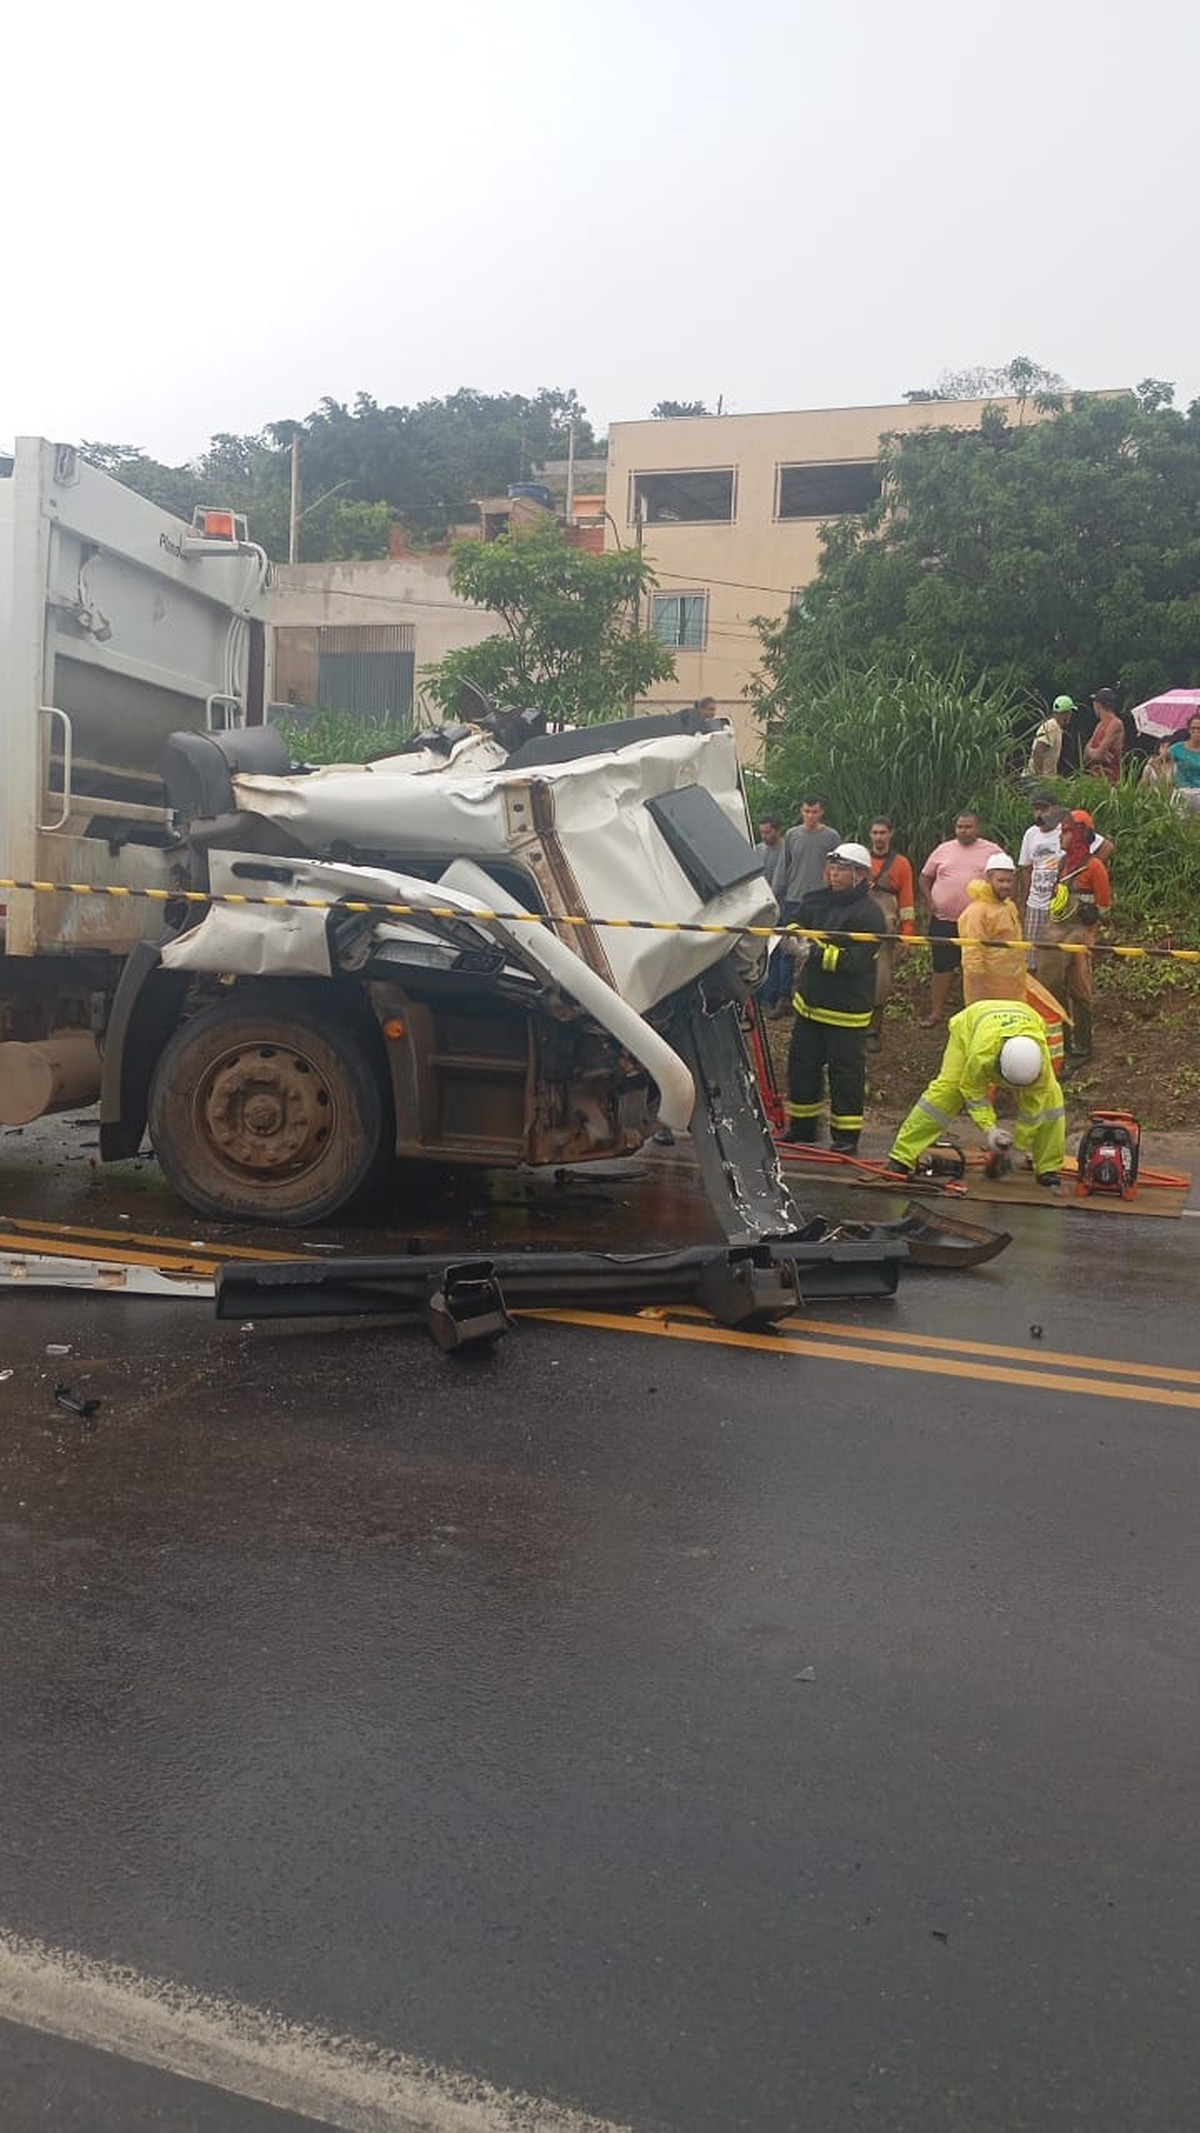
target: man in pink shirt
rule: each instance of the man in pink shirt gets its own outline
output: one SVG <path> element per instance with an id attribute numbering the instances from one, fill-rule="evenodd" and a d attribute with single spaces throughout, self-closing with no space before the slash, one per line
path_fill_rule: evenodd
<path id="1" fill-rule="evenodd" d="M 920 1024 L 927 1029 L 946 1020 L 954 974 L 961 967 L 961 951 L 954 941 L 960 917 L 968 905 L 968 883 L 983 877 L 987 859 L 1001 850 L 998 845 L 980 836 L 979 816 L 972 810 L 963 810 L 956 819 L 954 837 L 937 846 L 923 865 L 919 879 L 921 893 L 929 912 L 928 931 L 932 939 L 931 1013 Z"/>

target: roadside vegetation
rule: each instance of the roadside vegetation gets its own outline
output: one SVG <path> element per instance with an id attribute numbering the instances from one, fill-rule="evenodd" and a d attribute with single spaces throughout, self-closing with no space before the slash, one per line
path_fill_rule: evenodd
<path id="1" fill-rule="evenodd" d="M 1068 397 L 1041 367 L 1019 358 L 1002 373 L 978 373 L 984 388 L 1016 394 L 1019 418 L 991 406 L 977 429 L 920 429 L 883 440 L 878 501 L 868 513 L 825 526 L 819 574 L 782 622 L 759 623 L 763 659 L 750 695 L 766 732 L 760 795 L 793 821 L 805 789 L 822 791 L 829 819 L 847 834 L 861 834 L 876 811 L 892 818 L 898 843 L 918 865 L 965 805 L 979 808 L 987 833 L 1015 853 L 1031 815 L 1020 778 L 1032 731 L 1060 692 L 1079 702 L 1083 738 L 1091 728 L 1090 695 L 1101 684 L 1117 688 L 1125 704 L 1200 681 L 1200 401 L 1178 412 L 1169 383 L 1147 378 L 1133 395 Z M 1063 805 L 1086 808 L 1115 846 L 1112 940 L 1200 947 L 1200 830 L 1161 791 L 1140 786 L 1136 757 L 1118 786 L 1081 774 L 1049 782 Z M 1151 965 L 1100 963 L 1100 987 L 1148 988 Z M 909 400 L 945 398 L 940 386 Z"/>
<path id="2" fill-rule="evenodd" d="M 840 664 L 796 701 L 784 728 L 768 749 L 765 771 L 752 781 L 752 803 L 772 806 L 793 821 L 805 792 L 819 793 L 826 801 L 826 817 L 846 835 L 864 836 L 873 815 L 886 814 L 893 823 L 897 843 L 919 867 L 929 850 L 952 833 L 955 817 L 965 806 L 979 810 L 986 834 L 1015 854 L 1031 818 L 1028 793 L 1019 782 L 1029 710 L 1023 693 L 980 679 L 970 683 L 960 663 L 944 676 L 913 659 L 899 673 L 879 663 L 859 669 Z M 1064 806 L 1086 808 L 1117 849 L 1113 868 L 1116 905 L 1111 938 L 1169 940 L 1174 945 L 1200 948 L 1200 829 L 1157 788 L 1141 786 L 1133 775 L 1114 787 L 1096 777 L 1079 774 L 1047 783 Z"/>
<path id="3" fill-rule="evenodd" d="M 294 762 L 322 766 L 360 763 L 396 752 L 407 743 L 412 729 L 408 722 L 366 719 L 351 713 L 330 709 L 321 709 L 302 718 L 279 717 L 273 721 L 288 746 Z"/>
<path id="4" fill-rule="evenodd" d="M 219 504 L 247 514 L 252 535 L 276 562 L 288 557 L 292 445 L 297 442 L 302 489 L 298 519 L 298 560 L 386 558 L 391 524 L 401 523 L 418 544 L 442 540 L 450 527 L 470 517 L 476 498 L 504 493 L 509 484 L 526 481 L 542 462 L 566 458 L 572 440 L 578 458 L 603 451 L 574 389 L 543 387 L 532 393 L 487 394 L 466 388 L 410 406 L 382 404 L 363 391 L 349 405 L 326 395 L 304 419 L 277 419 L 255 434 L 216 433 L 196 460 L 174 466 L 156 461 L 136 445 L 87 441 L 81 448 L 88 461 L 188 522 L 195 506 Z"/>
<path id="5" fill-rule="evenodd" d="M 541 711 L 551 730 L 622 717 L 652 684 L 671 678 L 675 666 L 669 650 L 639 623 L 654 578 L 639 548 L 625 546 L 597 555 L 573 547 L 553 519 L 488 542 L 467 538 L 454 546 L 451 581 L 456 593 L 495 614 L 501 626 L 495 635 L 452 652 L 423 673 L 430 694 L 447 715 L 461 715 L 475 689 L 500 706 Z"/>
<path id="6" fill-rule="evenodd" d="M 1200 400 L 1183 413 L 1173 409 L 1171 386 L 1147 379 L 1134 395 L 1102 397 L 1036 393 L 1013 422 L 1001 406 L 988 407 L 978 428 L 918 428 L 885 439 L 879 462 L 879 497 L 867 514 L 831 520 L 823 529 L 820 571 L 781 623 L 762 623 L 762 672 L 751 693 L 770 740 L 786 734 L 795 716 L 841 665 L 904 672 L 913 657 L 931 672 L 1015 690 L 1030 722 L 1062 691 L 1085 703 L 1102 683 L 1118 688 L 1127 704 L 1200 679 Z"/>

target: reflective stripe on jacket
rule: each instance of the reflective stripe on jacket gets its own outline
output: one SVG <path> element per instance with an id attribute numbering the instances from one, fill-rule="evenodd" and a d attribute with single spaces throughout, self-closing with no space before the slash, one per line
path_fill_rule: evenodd
<path id="1" fill-rule="evenodd" d="M 796 913 L 797 926 L 822 935 L 827 929 L 834 938 L 814 940 L 807 958 L 799 971 L 792 1003 L 797 1014 L 811 1020 L 848 1028 L 867 1027 L 870 1021 L 875 999 L 875 962 L 885 930 L 883 916 L 868 889 L 862 886 L 840 895 L 826 887 L 803 898 Z M 835 937 L 842 932 L 868 933 L 876 937 L 868 941 L 849 941 Z"/>

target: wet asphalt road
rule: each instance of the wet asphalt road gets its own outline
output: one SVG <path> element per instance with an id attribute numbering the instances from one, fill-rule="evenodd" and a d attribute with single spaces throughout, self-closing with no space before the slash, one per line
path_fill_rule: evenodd
<path id="1" fill-rule="evenodd" d="M 0 1650 L 0 1929 L 424 2057 L 633 2126 L 691 2133 L 1184 2127 L 1194 2120 L 1199 1934 L 1191 1868 L 1196 1823 L 1200 1553 L 1194 1544 L 1199 1408 L 965 1375 L 527 1321 L 492 1361 L 454 1362 L 381 1326 L 216 1326 L 206 1305 L 8 1293 L 0 1303 L 0 1566 L 6 1634 Z M 976 1275 L 911 1275 L 896 1305 L 824 1306 L 823 1320 L 1032 1349 L 1036 1321 L 1046 1350 L 1193 1369 L 1197 1224 L 1016 1211 L 1012 1251 Z M 6 2022 L 0 2024 L 0 2121 L 8 2130 L 257 2132 L 302 2121 Z M 418 1213 L 429 1241 L 674 1242 L 701 1219 L 679 1160 L 619 1181 Z M 146 1169 L 99 1178 L 67 1128 L 0 1144 L 4 1209 L 193 1230 Z M 61 1375 L 103 1403 L 91 1429 L 52 1405 Z M 813 1205 L 873 1204 L 820 1185 Z"/>

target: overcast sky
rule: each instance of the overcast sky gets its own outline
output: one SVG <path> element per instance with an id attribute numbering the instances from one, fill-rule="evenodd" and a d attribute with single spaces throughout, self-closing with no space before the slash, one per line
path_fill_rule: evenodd
<path id="1" fill-rule="evenodd" d="M 7 30 L 1 192 L 0 442 L 22 431 L 134 444 L 171 461 L 192 456 L 215 430 L 250 431 L 360 390 L 401 404 L 469 385 L 492 391 L 575 386 L 599 429 L 668 398 L 722 400 L 729 410 L 889 402 L 950 368 L 1030 354 L 1082 389 L 1171 378 L 1181 406 L 1200 392 L 1199 169 L 1193 115 L 1200 37 L 1196 0 L 1044 0 L 1037 8 L 988 10 L 944 0 L 433 0 L 312 7 L 108 0 L 106 7 L 18 3 Z"/>

